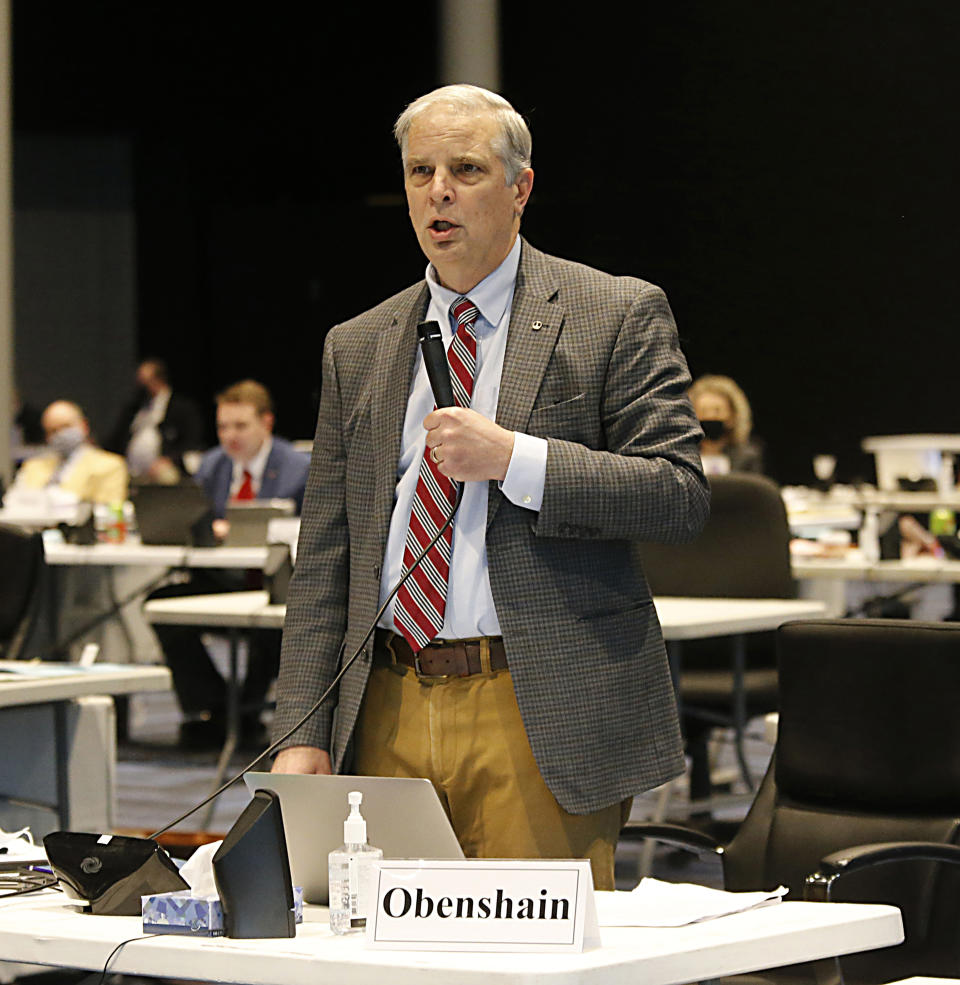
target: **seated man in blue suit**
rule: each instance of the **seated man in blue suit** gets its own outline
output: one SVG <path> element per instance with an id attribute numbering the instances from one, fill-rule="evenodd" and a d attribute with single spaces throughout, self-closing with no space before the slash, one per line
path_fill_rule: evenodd
<path id="1" fill-rule="evenodd" d="M 205 454 L 194 478 L 212 499 L 216 518 L 223 520 L 228 501 L 283 498 L 295 500 L 298 514 L 301 509 L 309 460 L 286 440 L 273 435 L 274 417 L 270 394 L 263 385 L 251 379 L 233 385 L 217 396 L 217 432 L 220 444 Z M 222 522 L 214 527 L 217 536 L 224 537 L 228 528 Z"/>
<path id="2" fill-rule="evenodd" d="M 229 502 L 279 498 L 294 500 L 299 514 L 310 460 L 285 439 L 273 435 L 274 417 L 271 397 L 265 386 L 250 379 L 234 384 L 217 396 L 217 431 L 220 445 L 206 452 L 195 477 L 214 505 L 214 533 L 222 540 L 230 527 L 224 515 Z M 189 748 L 211 748 L 223 742 L 226 684 L 212 662 L 196 627 L 156 626 L 157 632 L 184 716 L 180 731 L 180 745 Z M 241 724 L 241 744 L 249 748 L 265 744 L 265 732 L 259 720 L 259 708 L 279 665 L 279 632 L 267 630 L 249 634 L 250 648 L 248 667 L 240 698 L 244 712 Z M 241 590 L 251 587 L 245 571 L 194 569 L 187 583 L 160 589 L 152 598 Z"/>

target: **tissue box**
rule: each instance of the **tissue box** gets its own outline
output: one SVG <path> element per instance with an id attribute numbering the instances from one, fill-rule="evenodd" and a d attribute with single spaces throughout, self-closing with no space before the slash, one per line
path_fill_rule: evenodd
<path id="1" fill-rule="evenodd" d="M 185 890 L 142 897 L 143 932 L 157 934 L 190 934 L 209 937 L 222 935 L 224 931 L 223 914 L 219 898 L 215 895 L 205 896 L 194 896 Z"/>
<path id="2" fill-rule="evenodd" d="M 185 891 L 173 892 L 142 897 L 143 932 L 154 934 L 184 934 L 211 937 L 224 935 L 223 911 L 217 895 L 197 896 Z M 303 887 L 293 887 L 295 922 L 301 924 L 303 917 Z"/>
<path id="3" fill-rule="evenodd" d="M 303 915 L 304 895 L 302 887 L 293 887 L 295 922 L 297 924 L 303 923 Z"/>

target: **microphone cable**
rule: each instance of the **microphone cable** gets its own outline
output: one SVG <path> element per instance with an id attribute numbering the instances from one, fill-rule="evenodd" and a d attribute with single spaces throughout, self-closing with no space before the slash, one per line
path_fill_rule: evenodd
<path id="1" fill-rule="evenodd" d="M 238 773 L 196 805 L 151 835 L 150 839 L 155 839 L 212 801 L 285 741 L 315 714 L 331 694 L 362 651 L 377 627 L 378 622 L 397 593 L 451 525 L 462 500 L 464 483 L 454 481 L 456 492 L 452 507 L 443 524 L 392 589 L 379 609 L 356 651 L 342 666 L 328 687 L 299 721 Z M 448 359 L 438 323 L 433 320 L 417 324 L 418 341 L 437 408 L 455 406 L 451 383 Z M 341 645 L 340 656 L 344 652 Z"/>
<path id="2" fill-rule="evenodd" d="M 289 729 L 240 771 L 196 805 L 150 835 L 149 839 L 155 839 L 209 803 L 240 779 L 259 762 L 268 756 L 311 718 L 321 707 L 337 686 L 347 671 L 351 667 L 366 645 L 391 601 L 437 543 L 452 523 L 462 500 L 464 482 L 455 483 L 457 489 L 453 505 L 443 524 L 392 589 L 376 614 L 370 626 L 356 650 L 342 666 L 328 687 L 309 710 Z"/>

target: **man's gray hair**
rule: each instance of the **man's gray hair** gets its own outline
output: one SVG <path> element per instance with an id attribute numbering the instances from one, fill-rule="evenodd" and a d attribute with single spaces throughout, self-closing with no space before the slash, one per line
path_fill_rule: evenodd
<path id="1" fill-rule="evenodd" d="M 507 185 L 513 184 L 522 169 L 531 167 L 532 153 L 532 138 L 528 127 L 522 116 L 500 95 L 474 85 L 458 84 L 441 87 L 422 96 L 407 106 L 395 122 L 394 133 L 405 165 L 409 132 L 414 119 L 426 109 L 441 105 L 464 115 L 491 112 L 497 124 L 498 133 L 493 142 L 493 148 L 503 164 Z"/>

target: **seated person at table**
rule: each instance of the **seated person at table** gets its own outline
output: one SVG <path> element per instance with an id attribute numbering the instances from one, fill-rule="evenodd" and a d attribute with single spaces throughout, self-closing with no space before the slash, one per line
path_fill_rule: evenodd
<path id="1" fill-rule="evenodd" d="M 285 439 L 273 435 L 274 417 L 270 394 L 263 385 L 252 380 L 244 380 L 232 386 L 217 396 L 217 432 L 220 445 L 205 453 L 195 477 L 214 503 L 214 516 L 223 521 L 228 501 L 280 498 L 295 500 L 298 515 L 302 505 L 309 459 Z M 218 536 L 223 537 L 228 529 L 224 522 L 214 526 Z"/>
<path id="2" fill-rule="evenodd" d="M 81 408 L 71 401 L 59 400 L 50 404 L 43 412 L 41 420 L 48 450 L 28 459 L 21 467 L 5 499 L 6 505 L 34 500 L 41 491 L 48 491 L 50 506 L 77 500 L 103 504 L 121 503 L 126 499 L 129 479 L 126 465 L 122 457 L 100 449 L 91 442 L 89 425 Z"/>
<path id="3" fill-rule="evenodd" d="M 221 445 L 206 453 L 195 477 L 214 504 L 214 532 L 221 538 L 228 532 L 225 510 L 231 501 L 277 498 L 293 499 L 300 510 L 310 460 L 284 439 L 273 435 L 274 418 L 270 394 L 262 384 L 247 379 L 230 387 L 217 396 L 217 430 Z M 184 716 L 180 731 L 180 745 L 189 748 L 210 748 L 224 741 L 226 686 L 201 640 L 202 628 L 159 625 L 155 626 Z M 272 630 L 249 632 L 249 662 L 241 693 L 242 715 L 240 741 L 246 747 L 265 746 L 265 733 L 258 714 L 271 681 L 276 675 L 279 663 L 279 632 Z M 252 573 L 234 569 L 193 569 L 187 582 L 158 590 L 150 598 L 164 598 L 250 589 Z"/>
<path id="4" fill-rule="evenodd" d="M 183 454 L 193 451 L 200 452 L 206 445 L 201 410 L 191 398 L 172 390 L 165 361 L 155 358 L 142 360 L 136 371 L 137 394 L 123 410 L 107 445 L 112 450 L 125 455 L 131 475 L 142 482 L 174 482 L 184 471 Z"/>
<path id="5" fill-rule="evenodd" d="M 700 447 L 704 470 L 708 474 L 723 474 L 733 471 L 763 473 L 762 447 L 752 436 L 752 415 L 749 403 L 742 389 L 730 377 L 718 375 L 704 375 L 697 379 L 689 389 L 688 394 L 705 435 Z"/>

